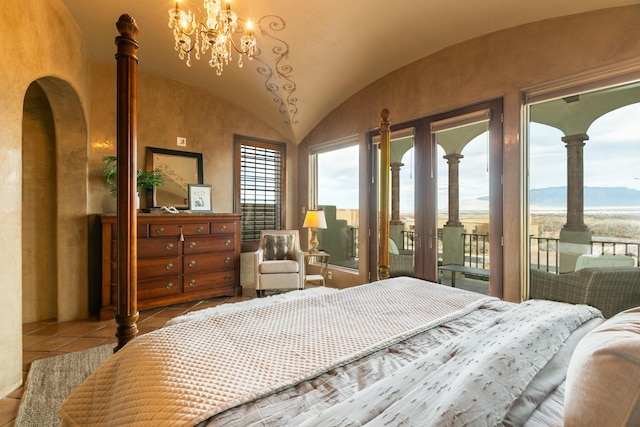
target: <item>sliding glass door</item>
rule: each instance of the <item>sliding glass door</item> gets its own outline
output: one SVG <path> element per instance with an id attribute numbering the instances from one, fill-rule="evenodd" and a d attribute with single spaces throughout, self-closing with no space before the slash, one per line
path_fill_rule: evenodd
<path id="1" fill-rule="evenodd" d="M 637 165 L 640 159 L 640 144 L 637 139 L 640 134 L 640 81 L 589 89 L 568 87 L 537 94 L 528 94 L 527 114 L 528 154 L 529 177 L 528 182 L 528 240 L 527 245 L 531 269 L 543 270 L 555 273 L 567 273 L 575 271 L 578 257 L 608 255 L 632 257 L 636 266 L 640 241 L 640 176 Z M 591 86 L 597 86 L 599 82 L 595 81 Z"/>
<path id="2" fill-rule="evenodd" d="M 464 286 L 497 296 L 502 296 L 502 121 L 502 101 L 498 100 L 406 123 L 391 125 L 390 189 L 390 275 L 412 275 L 436 282 L 440 279 L 441 270 L 444 282 L 450 285 L 453 279 L 451 269 L 458 270 L 456 286 Z M 379 153 L 376 142 L 377 135 L 371 135 L 372 185 L 379 189 Z M 401 268 L 398 261 L 394 267 L 394 252 L 409 257 L 411 263 Z M 373 237 L 378 235 L 377 216 L 370 216 Z M 372 192 L 371 210 L 378 213 L 377 192 Z M 372 251 L 371 271 L 376 271 L 377 255 Z M 442 265 L 449 265 L 449 270 L 441 269 Z"/>

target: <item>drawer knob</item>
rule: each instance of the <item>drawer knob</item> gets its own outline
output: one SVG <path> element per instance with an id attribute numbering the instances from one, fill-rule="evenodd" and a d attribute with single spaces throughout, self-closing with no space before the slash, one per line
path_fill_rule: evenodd
<path id="1" fill-rule="evenodd" d="M 197 228 L 197 233 L 198 231 L 200 233 L 204 231 L 204 227 L 202 226 L 200 226 Z"/>
<path id="2" fill-rule="evenodd" d="M 229 263 L 231 262 L 231 258 L 230 257 L 226 257 L 224 261 L 224 262 L 228 264 Z"/>
<path id="3" fill-rule="evenodd" d="M 173 287 L 173 283 L 169 282 L 171 283 L 169 283 L 164 287 L 168 290 L 172 289 Z"/>
<path id="4" fill-rule="evenodd" d="M 225 281 L 227 281 L 231 280 L 231 276 L 227 274 L 225 277 Z"/>
<path id="5" fill-rule="evenodd" d="M 156 231 L 157 234 L 163 234 L 165 230 L 163 227 L 159 227 L 161 228 L 157 228 Z"/>
<path id="6" fill-rule="evenodd" d="M 195 248 L 197 245 L 197 243 L 195 242 L 190 242 L 189 244 L 189 248 Z"/>
<path id="7" fill-rule="evenodd" d="M 226 246 L 229 246 L 231 244 L 231 240 L 227 240 L 225 243 Z"/>
<path id="8" fill-rule="evenodd" d="M 196 265 L 196 261 L 195 260 L 191 260 L 188 265 L 191 267 L 194 267 Z"/>
<path id="9" fill-rule="evenodd" d="M 221 227 L 220 225 L 220 231 L 225 231 L 226 229 L 226 225 L 222 225 Z"/>
<path id="10" fill-rule="evenodd" d="M 191 279 L 189 283 L 187 284 L 190 286 L 195 286 L 196 282 L 196 280 L 195 279 Z"/>
<path id="11" fill-rule="evenodd" d="M 170 250 L 173 249 L 174 245 L 173 243 L 170 243 L 166 245 L 166 250 Z"/>
<path id="12" fill-rule="evenodd" d="M 168 263 L 168 265 L 167 263 L 165 267 L 166 269 L 167 270 L 171 270 L 173 268 L 173 264 L 172 263 Z"/>

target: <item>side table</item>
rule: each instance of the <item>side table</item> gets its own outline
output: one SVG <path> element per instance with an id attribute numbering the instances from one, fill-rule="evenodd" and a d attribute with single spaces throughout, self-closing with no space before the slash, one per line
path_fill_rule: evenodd
<path id="1" fill-rule="evenodd" d="M 327 273 L 330 254 L 322 251 L 312 253 L 308 252 L 304 252 L 305 262 L 305 284 L 308 283 L 325 286 L 326 284 L 326 273 Z M 318 274 L 306 274 L 309 269 L 310 265 L 318 266 L 319 270 Z"/>

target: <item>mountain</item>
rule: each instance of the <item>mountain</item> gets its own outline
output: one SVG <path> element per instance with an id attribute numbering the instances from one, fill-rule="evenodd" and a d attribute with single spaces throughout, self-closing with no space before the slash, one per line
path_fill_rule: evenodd
<path id="1" fill-rule="evenodd" d="M 585 207 L 623 207 L 640 206 L 640 191 L 624 187 L 584 187 L 584 203 Z M 550 188 L 534 189 L 530 190 L 530 206 L 549 207 L 562 207 L 566 206 L 567 200 L 567 187 L 548 187 Z"/>

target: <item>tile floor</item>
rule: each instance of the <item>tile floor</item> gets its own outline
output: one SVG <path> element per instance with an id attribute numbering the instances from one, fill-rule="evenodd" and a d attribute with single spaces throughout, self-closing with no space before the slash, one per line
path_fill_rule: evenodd
<path id="1" fill-rule="evenodd" d="M 95 318 L 83 320 L 65 322 L 45 321 L 23 324 L 23 383 L 26 378 L 32 362 L 36 360 L 94 347 L 112 342 L 115 346 L 117 342 L 115 335 L 116 325 L 114 320 L 100 321 Z M 159 328 L 172 318 L 194 310 L 198 310 L 223 304 L 251 299 L 250 296 L 216 298 L 145 311 L 140 313 L 138 324 L 139 334 L 143 334 Z M 0 400 L 0 427 L 8 427 L 13 426 L 21 399 L 23 388 L 21 387 Z"/>

